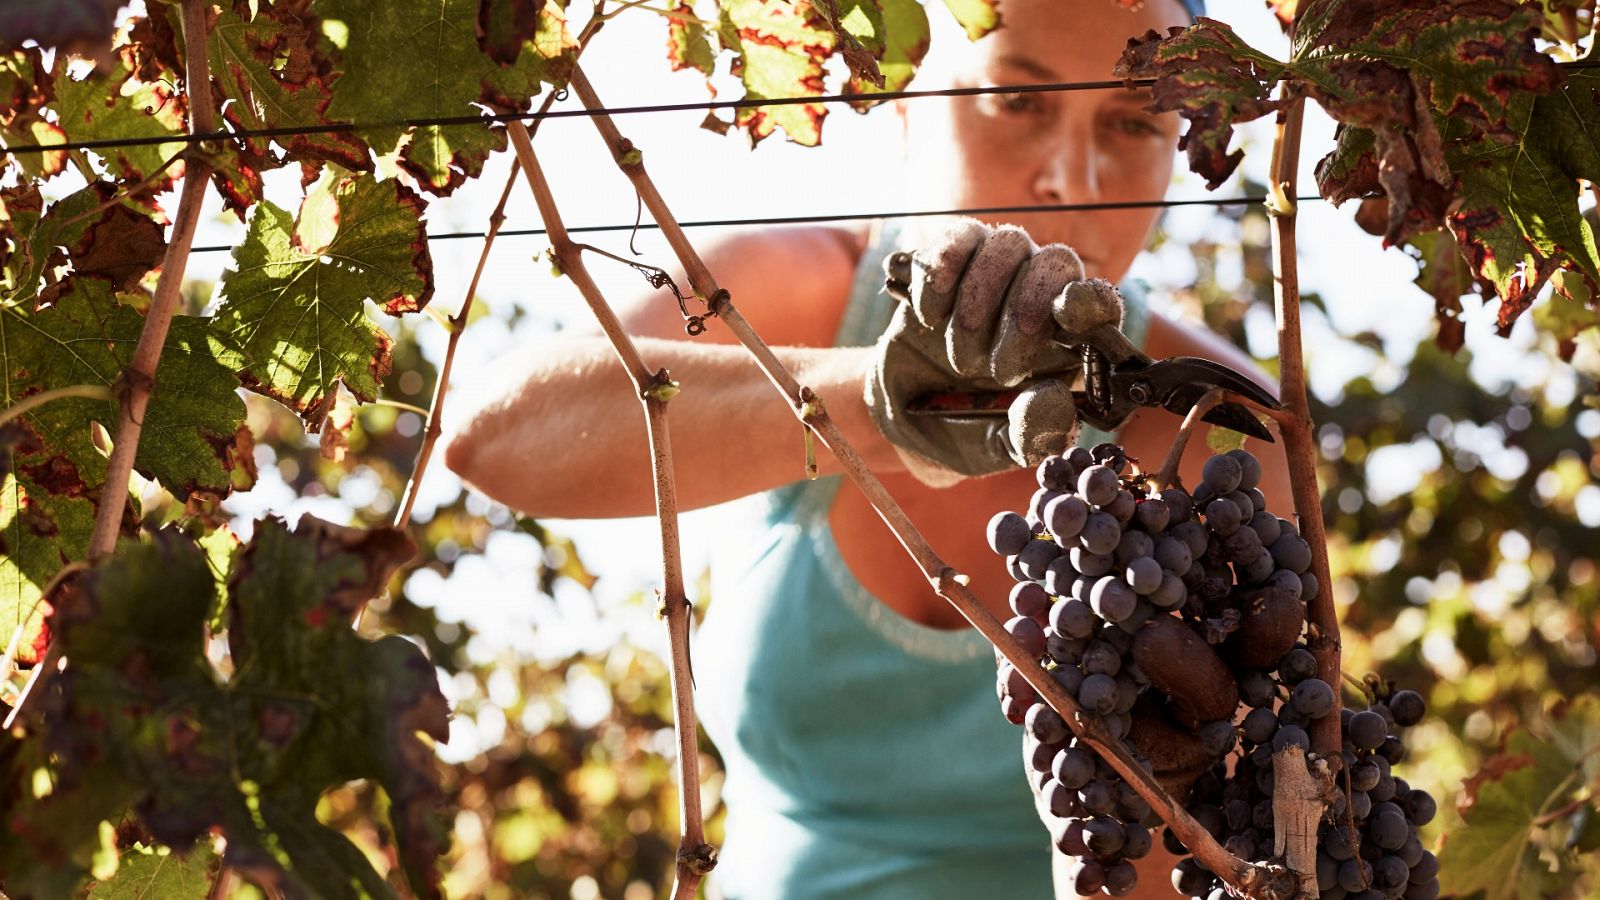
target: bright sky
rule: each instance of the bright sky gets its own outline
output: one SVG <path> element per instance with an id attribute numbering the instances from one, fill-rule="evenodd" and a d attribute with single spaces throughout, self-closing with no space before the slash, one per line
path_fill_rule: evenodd
<path id="1" fill-rule="evenodd" d="M 919 202 L 902 194 L 890 110 L 860 116 L 840 106 L 827 118 L 822 149 L 802 148 L 772 137 L 752 152 L 742 133 L 722 137 L 698 128 L 703 113 L 650 114 L 621 118 L 618 124 L 640 149 L 661 192 L 680 220 L 919 208 Z M 535 595 L 532 538 L 499 533 L 482 559 L 465 560 L 448 583 L 424 571 L 413 578 L 412 592 L 453 620 L 469 622 L 484 634 L 474 651 L 487 657 L 508 650 L 553 657 L 569 652 L 574 642 L 599 650 L 624 627 L 646 646 L 663 648 L 662 632 L 653 620 L 599 623 L 595 604 L 579 591 L 559 591 L 555 606 Z M 1414 263 L 1353 226 L 1350 212 L 1318 202 L 1303 205 L 1299 221 L 1302 285 L 1325 296 L 1340 331 L 1374 330 L 1395 348 L 1410 347 L 1431 330 L 1431 301 L 1412 285 Z M 541 238 L 515 237 L 498 241 L 479 296 L 501 314 L 518 304 L 531 313 L 521 332 L 511 335 L 501 321 L 487 317 L 467 330 L 456 363 L 457 383 L 473 382 L 492 359 L 556 324 L 585 324 L 587 313 L 566 281 L 552 278 L 537 257 L 547 245 Z M 704 100 L 707 92 L 698 75 L 668 71 L 664 22 L 646 12 L 632 12 L 607 25 L 583 62 L 603 101 L 612 106 Z M 587 119 L 546 120 L 534 141 L 569 225 L 632 222 L 636 204 L 630 186 L 612 164 Z M 603 577 L 595 592 L 600 610 L 612 609 L 628 594 L 659 583 L 659 558 L 652 519 L 585 523 L 546 521 L 553 530 L 576 537 L 587 565 Z M 1549 361 L 1524 353 L 1532 338 L 1525 326 L 1510 343 L 1492 336 L 1493 309 L 1468 309 L 1468 340 L 1478 371 L 1528 383 L 1549 378 Z M 429 207 L 431 232 L 481 230 L 503 183 L 510 156 L 503 154 L 489 162 L 485 176 Z M 295 499 L 269 465 L 257 490 L 230 503 L 240 513 L 311 511 L 341 521 L 350 507 L 335 498 Z M 1312 385 L 1324 396 L 1376 359 L 1320 339 L 1318 319 L 1306 323 Z M 437 281 L 436 307 L 447 312 L 457 308 L 481 246 L 477 239 L 433 242 Z M 1210 9 L 1257 48 L 1282 56 L 1285 42 L 1259 0 L 1216 0 Z M 1194 267 L 1180 245 L 1172 243 L 1160 256 L 1142 255 L 1133 272 L 1159 287 L 1188 284 Z M 446 756 L 459 760 L 498 738 L 494 711 L 472 718 L 459 717 Z M 684 517 L 686 563 L 692 579 L 717 534 L 714 510 Z M 1304 142 L 1302 185 L 1312 186 L 1311 167 L 1331 144 L 1332 124 L 1313 110 Z M 1244 130 L 1245 172 L 1264 183 L 1271 127 L 1264 121 Z M 644 287 L 637 273 L 597 259 L 590 265 L 609 295 L 620 298 Z M 207 213 L 196 244 L 233 244 L 244 231 L 235 218 Z M 419 502 L 419 517 L 456 490 L 456 480 L 436 459 Z M 1180 242 L 1200 237 L 1207 211 L 1177 210 L 1168 216 L 1167 231 Z M 530 193 L 519 185 L 509 211 L 508 228 L 538 227 Z M 1270 313 L 1260 310 L 1249 331 L 1255 351 L 1270 354 L 1275 345 Z M 225 252 L 194 256 L 190 276 L 215 280 L 230 260 Z M 298 202 L 297 173 L 285 172 L 269 185 L 276 201 L 291 208 Z M 643 260 L 664 264 L 671 257 L 655 232 L 642 232 L 637 241 Z M 1172 196 L 1204 196 L 1204 185 L 1180 166 Z M 1429 462 L 1401 453 L 1384 462 L 1401 478 Z M 590 242 L 626 255 L 626 233 L 585 237 Z M 446 340 L 442 330 L 429 327 L 423 345 L 438 359 Z M 738 97 L 741 91 L 723 74 L 718 79 L 719 97 Z M 373 479 L 347 481 L 351 495 L 377 490 Z M 1550 390 L 1573 392 L 1576 382 L 1558 373 Z M 935 0 L 928 0 L 936 26 L 948 18 Z M 574 685 L 573 706 L 584 709 L 583 686 Z M 1227 184 L 1216 193 L 1236 197 L 1242 190 Z M 947 26 L 934 39 L 962 39 Z M 1397 373 L 1377 371 L 1380 384 Z"/>

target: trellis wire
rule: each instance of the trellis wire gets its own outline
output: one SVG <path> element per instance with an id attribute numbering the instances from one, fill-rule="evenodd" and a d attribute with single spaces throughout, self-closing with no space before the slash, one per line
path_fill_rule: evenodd
<path id="1" fill-rule="evenodd" d="M 965 215 L 969 216 L 1041 212 L 1086 212 L 1146 208 L 1247 205 L 1262 203 L 1271 198 L 1263 194 L 1237 197 L 1176 200 L 1128 201 L 1076 204 L 1053 204 L 977 207 L 946 209 L 804 215 L 798 216 L 713 219 L 684 221 L 677 224 L 683 228 L 806 224 L 883 219 Z M 659 230 L 660 226 L 652 222 L 567 227 L 568 234 L 614 232 L 638 230 Z M 482 231 L 463 231 L 428 235 L 428 240 L 443 240 L 481 238 L 487 235 Z M 545 235 L 547 231 L 541 228 L 503 229 L 496 232 L 499 237 Z M 234 249 L 233 245 L 210 245 L 192 248 L 191 253 L 222 252 Z M 1295 197 L 1297 202 L 1324 200 L 1318 194 Z"/>
<path id="2" fill-rule="evenodd" d="M 121 139 L 112 138 L 50 144 L 20 144 L 0 149 L 0 154 L 28 154 L 185 143 L 190 144 L 214 140 L 283 137 L 316 134 L 358 133 L 372 130 L 415 127 L 453 127 L 500 124 L 514 121 L 528 123 L 550 118 L 567 118 L 693 111 L 708 111 L 822 103 L 879 102 L 891 100 L 1002 94 L 1044 93 L 1146 87 L 1154 84 L 1154 78 L 1079 82 L 1049 82 L 938 89 L 871 92 L 845 92 L 821 95 L 625 106 L 598 110 L 579 108 L 560 110 L 410 118 L 255 129 L 239 129 Z"/>
<path id="3" fill-rule="evenodd" d="M 1046 93 L 1150 87 L 1156 82 L 1152 78 L 1074 82 L 1048 82 L 938 89 L 840 93 L 805 96 L 624 106 L 601 109 L 576 108 L 561 110 L 409 118 L 256 129 L 238 129 L 122 139 L 105 139 L 47 144 L 21 144 L 0 148 L 0 156 L 173 144 L 192 144 L 215 140 L 284 137 L 317 134 L 359 133 L 372 130 L 417 127 L 452 127 L 499 124 L 514 121 L 528 123 L 550 118 L 566 118 L 751 108 L 826 103 L 879 102 L 892 100 L 1006 94 Z M 1600 67 L 1600 61 L 1581 60 L 1556 64 L 1562 69 L 1582 69 Z"/>

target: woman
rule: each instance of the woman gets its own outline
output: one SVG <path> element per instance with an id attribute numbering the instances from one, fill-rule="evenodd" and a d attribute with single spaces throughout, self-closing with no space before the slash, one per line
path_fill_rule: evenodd
<path id="1" fill-rule="evenodd" d="M 991 649 L 928 584 L 864 499 L 834 477 L 803 481 L 801 432 L 788 406 L 724 328 L 687 341 L 673 304 L 647 297 L 621 312 L 649 364 L 667 367 L 684 388 L 670 412 L 680 500 L 687 509 L 770 491 L 713 569 L 715 604 L 696 640 L 697 706 L 727 765 L 728 838 L 713 880 L 729 898 L 1032 898 L 1052 895 L 1049 835 L 1035 814 L 1016 752 L 1022 735 L 997 712 Z M 1011 580 L 980 535 L 993 512 L 1023 507 L 1035 487 L 1033 472 L 1018 468 L 935 487 L 913 472 L 865 398 L 881 364 L 894 302 L 882 294 L 884 257 L 897 248 L 925 248 L 950 226 L 913 221 L 905 227 L 828 227 L 755 231 L 702 248 L 710 268 L 784 363 L 821 396 L 832 416 L 947 563 L 970 576 L 974 593 L 1003 619 Z M 914 206 L 935 209 L 1157 199 L 1169 183 L 1178 123 L 1173 115 L 1151 116 L 1141 92 L 1102 90 L 961 97 L 900 103 Z M 452 436 L 446 464 L 482 491 L 531 515 L 573 517 L 631 516 L 654 512 L 648 448 L 637 398 L 604 340 L 566 337 L 507 366 L 510 380 Z M 1006 0 L 1001 29 L 966 47 L 940 77 L 924 72 L 918 87 L 959 86 L 1105 80 L 1129 36 L 1191 21 L 1180 0 L 1148 0 L 1132 12 L 1108 0 Z M 1151 233 L 1157 210 L 1007 215 L 1040 245 L 1057 242 L 1075 248 L 1088 275 L 1119 282 Z M 1201 355 L 1250 372 L 1250 362 L 1224 340 L 1189 327 L 1130 308 L 1126 330 L 1152 356 Z M 1117 438 L 1148 466 L 1164 457 L 1179 420 L 1158 410 L 1132 417 Z M 1171 896 L 1159 850 L 1146 862 L 1138 896 Z M 1287 498 L 1281 467 L 1267 474 L 1267 495 Z M 823 452 L 823 475 L 839 471 Z"/>

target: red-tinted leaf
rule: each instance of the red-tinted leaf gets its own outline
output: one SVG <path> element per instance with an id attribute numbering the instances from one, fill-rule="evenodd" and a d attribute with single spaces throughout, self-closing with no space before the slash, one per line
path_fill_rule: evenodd
<path id="1" fill-rule="evenodd" d="M 693 18 L 693 9 L 687 2 L 679 1 L 671 11 L 682 18 L 672 18 L 668 27 L 668 57 L 674 71 L 693 68 L 709 77 L 713 72 L 715 64 L 715 51 L 711 45 L 706 29 L 700 20 Z"/>
<path id="2" fill-rule="evenodd" d="M 492 59 L 503 65 L 512 65 L 521 53 L 525 42 L 533 38 L 539 29 L 540 12 L 546 0 L 479 0 L 476 28 L 479 47 Z"/>
<path id="3" fill-rule="evenodd" d="M 1119 78 L 1154 78 L 1152 112 L 1177 111 L 1190 125 L 1180 140 L 1180 147 L 1187 152 L 1191 169 L 1207 179 L 1208 188 L 1216 188 L 1236 169 L 1244 154 L 1240 151 L 1227 152 L 1234 126 L 1277 110 L 1278 102 L 1271 97 L 1271 87 L 1286 71 L 1282 64 L 1246 45 L 1227 24 L 1202 17 L 1192 28 L 1173 28 L 1165 38 L 1153 30 L 1131 40 L 1113 73 Z"/>

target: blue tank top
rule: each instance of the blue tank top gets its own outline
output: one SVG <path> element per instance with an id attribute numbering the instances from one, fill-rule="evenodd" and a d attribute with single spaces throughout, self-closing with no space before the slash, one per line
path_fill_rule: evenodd
<path id="1" fill-rule="evenodd" d="M 1048 898 L 1052 896 L 1049 834 L 1037 817 L 1021 762 L 1021 732 L 1002 717 L 994 692 L 995 661 L 990 646 L 974 629 L 934 629 L 906 619 L 869 594 L 842 562 L 827 519 L 840 476 L 798 482 L 731 506 L 727 540 L 712 556 L 712 605 L 696 640 L 697 705 L 706 729 L 724 757 L 727 836 L 713 880 L 728 900 L 968 900 L 975 897 Z M 896 248 L 893 224 L 879 231 L 863 254 L 835 345 L 871 345 L 886 325 L 895 302 L 882 292 L 882 258 Z M 1141 343 L 1144 307 L 1130 303 L 1129 337 Z M 1111 437 L 1095 432 L 1079 439 L 1090 445 Z"/>

